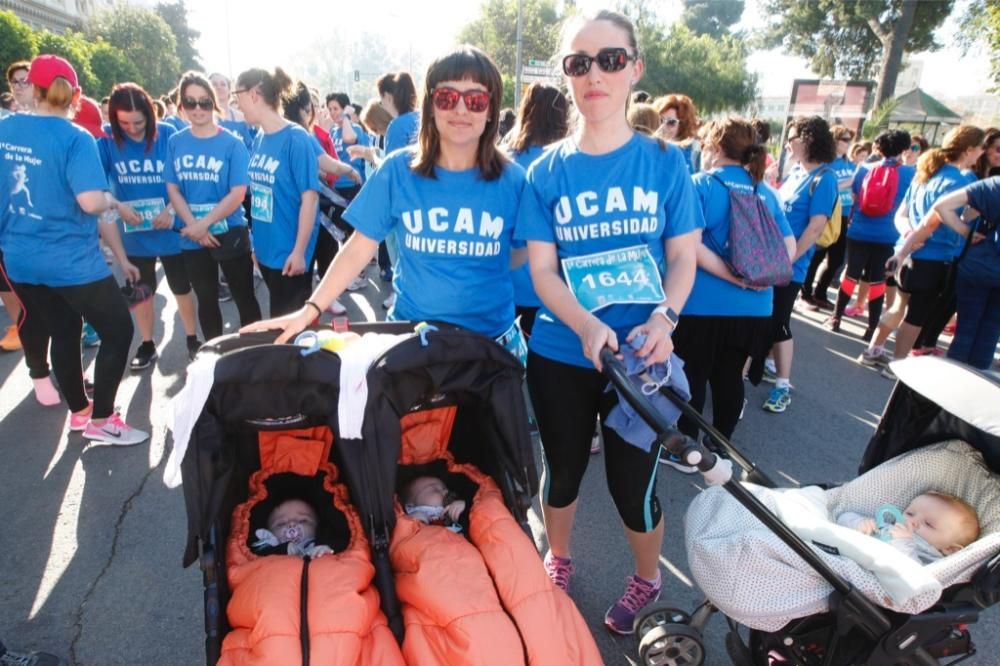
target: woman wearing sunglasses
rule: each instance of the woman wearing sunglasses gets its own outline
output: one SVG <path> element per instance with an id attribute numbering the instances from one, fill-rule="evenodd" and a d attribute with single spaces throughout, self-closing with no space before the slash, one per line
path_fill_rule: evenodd
<path id="1" fill-rule="evenodd" d="M 133 328 L 126 304 L 99 247 L 98 234 L 112 250 L 129 279 L 139 279 L 139 270 L 128 261 L 115 224 L 99 222 L 97 217 L 119 205 L 109 192 L 94 138 L 68 120 L 72 109 L 77 105 L 81 92 L 75 70 L 67 61 L 55 55 L 41 55 L 32 60 L 27 77 L 35 104 L 35 114 L 16 114 L 0 122 L 0 178 L 6 183 L 0 208 L 0 236 L 9 279 L 23 304 L 24 317 L 40 317 L 51 337 L 52 366 L 70 411 L 69 428 L 89 439 L 111 445 L 135 445 L 148 439 L 148 434 L 126 424 L 114 410 L 116 394 L 127 363 Z M 84 317 L 95 328 L 102 342 L 96 358 L 94 399 L 91 404 L 84 390 L 80 341 Z"/>
<path id="2" fill-rule="evenodd" d="M 182 254 L 198 303 L 198 318 L 206 341 L 223 334 L 223 320 L 218 303 L 219 289 L 218 272 L 220 267 L 227 281 L 243 325 L 259 320 L 261 313 L 254 292 L 249 237 L 242 204 L 248 185 L 248 153 L 241 139 L 217 125 L 216 114 L 219 110 L 212 86 L 203 75 L 189 71 L 181 79 L 179 89 L 181 105 L 191 126 L 174 135 L 168 143 L 167 159 L 164 175 L 170 200 L 182 234 Z"/>
<path id="3" fill-rule="evenodd" d="M 156 262 L 159 257 L 170 289 L 174 295 L 187 339 L 188 354 L 192 356 L 199 346 L 196 331 L 195 305 L 181 250 L 180 235 L 173 231 L 174 217 L 163 176 L 168 141 L 177 132 L 171 125 L 156 121 L 152 101 L 144 89 L 133 83 L 115 85 L 109 100 L 110 137 L 102 138 L 98 144 L 103 165 L 116 197 L 120 199 L 119 214 L 123 244 L 130 261 L 140 269 L 140 282 L 156 290 Z M 140 371 L 150 366 L 158 358 L 153 338 L 155 314 L 153 298 L 134 306 L 133 313 L 142 342 L 130 364 L 131 371 Z"/>
<path id="4" fill-rule="evenodd" d="M 532 164 L 518 220 L 517 239 L 527 241 L 533 284 L 543 303 L 532 332 L 526 378 L 544 446 L 545 475 L 542 507 L 550 550 L 544 564 L 555 585 L 567 590 L 573 570 L 570 545 L 579 489 L 589 458 L 595 418 L 601 416 L 607 482 L 635 560 L 635 573 L 627 578 L 625 593 L 608 611 L 604 623 L 614 632 L 630 635 L 636 612 L 659 596 L 661 584 L 658 562 L 665 524 L 655 491 L 659 446 L 643 451 L 603 424 L 617 401 L 600 371 L 600 351 L 645 336 L 636 353 L 650 365 L 667 361 L 673 349 L 671 335 L 694 282 L 697 248 L 704 223 L 683 155 L 676 147 L 637 133 L 629 126 L 626 113 L 633 87 L 644 71 L 633 23 L 617 12 L 602 11 L 592 16 L 573 18 L 564 29 L 562 66 L 579 117 L 578 129 Z"/>
<path id="5" fill-rule="evenodd" d="M 281 115 L 281 97 L 291 92 L 294 82 L 280 67 L 272 73 L 261 69 L 246 70 L 237 77 L 236 97 L 240 109 L 247 121 L 261 130 L 254 144 L 249 170 L 255 256 L 269 291 L 271 316 L 280 316 L 297 310 L 312 292 L 312 261 L 320 225 L 318 221 L 319 157 L 323 151 L 317 140 L 299 124 L 291 122 Z"/>
<path id="6" fill-rule="evenodd" d="M 690 173 L 697 173 L 700 169 L 700 147 L 697 140 L 697 133 L 699 126 L 696 108 L 690 97 L 682 94 L 670 94 L 656 99 L 653 104 L 661 120 L 658 136 L 663 139 L 676 145 L 681 149 Z"/>
<path id="7" fill-rule="evenodd" d="M 397 296 L 388 318 L 408 321 L 440 320 L 493 337 L 513 351 L 524 347 L 514 323 L 513 289 L 509 275 L 512 233 L 523 185 L 523 169 L 511 164 L 495 145 L 503 80 L 488 56 L 473 47 L 462 47 L 432 63 L 426 75 L 418 146 L 390 154 L 346 210 L 344 217 L 356 230 L 334 260 L 312 297 L 295 313 L 255 324 L 244 330 L 284 329 L 277 341 L 286 342 L 311 323 L 340 294 L 374 256 L 379 242 L 396 233 L 400 254 L 392 282 Z"/>

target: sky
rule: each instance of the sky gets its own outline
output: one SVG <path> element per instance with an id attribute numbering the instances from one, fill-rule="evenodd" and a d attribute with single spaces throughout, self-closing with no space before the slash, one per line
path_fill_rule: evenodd
<path id="1" fill-rule="evenodd" d="M 324 50 L 331 47 L 351 51 L 351 63 L 365 60 L 365 34 L 379 34 L 387 47 L 380 62 L 387 69 L 409 69 L 419 73 L 435 56 L 454 42 L 461 27 L 476 18 L 481 3 L 476 0 L 381 0 L 370 5 L 364 2 L 321 4 L 300 0 L 206 0 L 187 2 L 190 25 L 202 33 L 197 45 L 207 70 L 235 74 L 249 68 L 282 65 L 308 81 L 310 72 L 295 72 L 295 64 L 314 73 L 325 64 L 326 76 L 347 83 L 352 74 L 348 60 L 337 61 L 337 55 Z M 987 57 L 963 56 L 956 46 L 934 53 L 912 55 L 924 65 L 921 86 L 933 95 L 949 98 L 983 93 L 989 87 Z M 748 63 L 759 75 L 761 96 L 787 96 L 795 78 L 815 78 L 805 60 L 774 51 L 753 53 Z M 647 0 L 646 6 L 656 7 L 667 22 L 674 20 L 681 13 L 681 0 Z M 758 28 L 763 20 L 756 0 L 749 0 L 740 28 Z M 953 20 L 941 28 L 939 40 L 953 45 L 956 26 Z M 598 9 L 613 4 L 607 0 L 578 0 L 577 5 L 584 9 Z M 525 58 L 536 57 L 548 58 L 551 54 L 525 54 Z M 960 9 L 969 0 L 958 0 Z"/>

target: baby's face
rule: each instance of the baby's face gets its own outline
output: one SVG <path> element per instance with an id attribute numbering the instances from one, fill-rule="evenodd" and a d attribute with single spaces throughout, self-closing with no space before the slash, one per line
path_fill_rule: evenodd
<path id="1" fill-rule="evenodd" d="M 930 495 L 919 495 L 904 509 L 904 516 L 908 527 L 940 552 L 947 554 L 962 547 L 962 531 L 961 526 L 964 516 L 961 511 L 941 498 Z"/>
<path id="2" fill-rule="evenodd" d="M 444 506 L 444 499 L 448 493 L 448 489 L 442 481 L 433 477 L 420 477 L 413 482 L 410 487 L 410 504 L 421 506 L 429 506 L 440 507 Z"/>
<path id="3" fill-rule="evenodd" d="M 280 543 L 304 543 L 312 540 L 316 537 L 317 519 L 315 511 L 306 502 L 299 500 L 287 500 L 274 509 L 269 517 L 267 527 L 269 531 L 277 537 Z"/>

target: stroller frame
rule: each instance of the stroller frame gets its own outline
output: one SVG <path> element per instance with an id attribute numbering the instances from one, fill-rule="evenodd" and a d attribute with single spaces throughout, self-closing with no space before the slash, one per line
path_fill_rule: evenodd
<path id="1" fill-rule="evenodd" d="M 824 660 L 807 659 L 804 642 L 795 630 L 808 628 L 800 620 L 771 635 L 786 653 L 791 652 L 796 666 L 863 664 L 867 666 L 892 666 L 896 664 L 936 665 L 940 662 L 923 647 L 941 638 L 942 627 L 977 622 L 979 611 L 997 600 L 995 594 L 979 591 L 939 603 L 928 612 L 910 616 L 892 613 L 877 606 L 830 567 L 806 543 L 740 483 L 746 481 L 773 488 L 775 484 L 671 388 L 661 387 L 660 391 L 706 434 L 710 444 L 706 447 L 674 429 L 626 375 L 624 366 L 607 348 L 600 354 L 605 376 L 658 435 L 658 444 L 704 473 L 714 468 L 718 454 L 733 460 L 741 470 L 740 477 L 732 476 L 722 487 L 834 588 L 830 602 L 833 627 Z M 660 663 L 699 663 L 705 656 L 700 634 L 718 609 L 708 599 L 692 614 L 658 603 L 636 618 L 635 629 L 640 641 L 640 657 L 644 660 L 655 651 Z M 727 616 L 730 631 L 725 640 L 730 659 L 738 666 L 752 666 L 756 635 L 751 631 L 751 647 L 746 646 L 738 631 L 739 625 Z M 975 587 L 988 590 L 1000 580 L 1000 554 L 977 573 L 984 584 Z M 881 462 L 871 452 L 878 448 L 899 451 L 884 442 L 887 435 L 881 428 L 870 445 L 861 472 Z M 956 663 L 975 653 L 967 632 L 948 645 L 964 649 Z M 846 638 L 860 634 L 870 645 L 858 646 Z M 890 410 L 902 385 L 898 383 L 889 402 Z"/>

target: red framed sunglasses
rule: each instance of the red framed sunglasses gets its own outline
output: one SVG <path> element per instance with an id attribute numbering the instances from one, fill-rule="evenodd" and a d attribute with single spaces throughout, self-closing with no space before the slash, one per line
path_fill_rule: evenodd
<path id="1" fill-rule="evenodd" d="M 489 109 L 491 98 L 490 92 L 479 90 L 472 90 L 460 91 L 450 87 L 437 87 L 431 93 L 433 103 L 436 108 L 443 111 L 453 110 L 457 105 L 460 98 L 464 101 L 465 106 L 468 111 L 474 113 L 482 113 Z"/>

